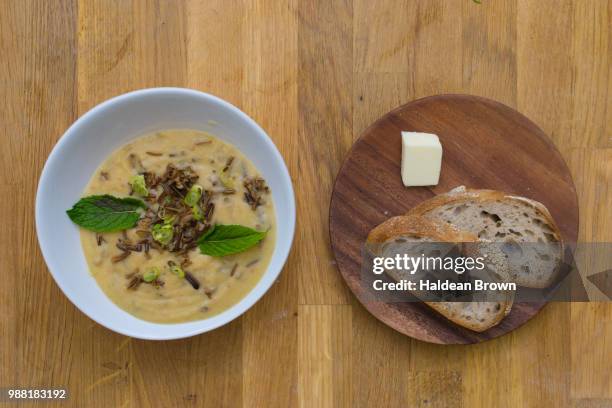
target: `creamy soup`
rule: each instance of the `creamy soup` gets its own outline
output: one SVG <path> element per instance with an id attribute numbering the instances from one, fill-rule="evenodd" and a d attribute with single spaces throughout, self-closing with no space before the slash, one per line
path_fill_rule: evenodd
<path id="1" fill-rule="evenodd" d="M 207 318 L 223 311 L 240 301 L 257 283 L 269 264 L 275 245 L 275 214 L 271 193 L 255 167 L 237 148 L 201 131 L 185 130 L 168 130 L 140 137 L 114 152 L 96 171 L 85 190 L 84 196 L 108 194 L 118 197 L 130 196 L 142 199 L 148 207 L 135 227 L 125 231 L 101 234 L 82 229 L 81 238 L 84 251 L 91 273 L 107 296 L 121 308 L 144 320 L 164 323 L 183 322 Z M 197 246 L 196 239 L 213 225 L 237 224 L 267 233 L 259 243 L 243 252 L 225 256 L 211 256 L 202 254 Z M 202 194 L 199 200 L 199 222 L 194 220 L 194 213 L 177 198 L 185 195 L 188 185 L 193 184 L 201 187 Z M 172 240 L 163 245 L 152 238 L 151 227 L 155 224 L 170 225 L 174 232 Z M 130 179 L 143 174 L 149 193 L 140 195 Z M 155 271 L 157 277 L 152 281 L 142 280 L 150 271 Z"/>

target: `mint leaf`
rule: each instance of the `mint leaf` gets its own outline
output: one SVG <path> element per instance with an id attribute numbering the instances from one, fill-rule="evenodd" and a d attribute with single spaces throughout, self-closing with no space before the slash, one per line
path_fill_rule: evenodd
<path id="1" fill-rule="evenodd" d="M 221 257 L 238 253 L 245 251 L 257 244 L 266 236 L 266 232 L 257 231 L 253 229 L 239 225 L 215 225 L 198 239 L 198 247 L 203 254 L 209 255 L 215 257 Z"/>
<path id="2" fill-rule="evenodd" d="M 67 213 L 71 220 L 78 225 L 86 229 L 96 232 L 111 232 L 123 230 L 134 227 L 140 218 L 140 209 L 146 208 L 145 204 L 140 200 L 133 198 L 119 198 L 109 195 L 94 195 L 80 199 Z"/>

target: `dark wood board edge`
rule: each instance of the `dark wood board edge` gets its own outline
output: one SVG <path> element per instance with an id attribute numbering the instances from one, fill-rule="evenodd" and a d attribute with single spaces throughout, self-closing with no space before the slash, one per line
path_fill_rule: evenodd
<path id="1" fill-rule="evenodd" d="M 462 336 L 449 335 L 446 342 L 437 337 L 430 336 L 414 337 L 412 333 L 408 332 L 402 327 L 396 325 L 392 319 L 381 318 L 378 314 L 377 307 L 364 303 L 351 283 L 351 277 L 346 275 L 342 268 L 343 260 L 338 258 L 339 251 L 335 244 L 334 235 L 335 227 L 333 221 L 335 192 L 337 191 L 338 177 L 345 169 L 351 157 L 351 154 L 358 144 L 364 142 L 364 136 L 379 126 L 384 121 L 402 111 L 407 107 L 438 99 L 456 98 L 467 99 L 486 105 L 494 106 L 506 112 L 510 118 L 515 118 L 517 123 L 524 122 L 526 130 L 537 135 L 539 139 L 545 143 L 550 151 L 555 155 L 562 167 L 559 172 L 570 189 L 572 205 L 575 210 L 575 224 L 569 230 L 565 229 L 564 239 L 572 248 L 577 240 L 579 221 L 579 213 L 577 193 L 569 170 L 562 156 L 554 144 L 534 122 L 520 113 L 504 104 L 479 96 L 459 94 L 444 94 L 425 97 L 408 103 L 394 109 L 363 130 L 345 157 L 334 182 L 329 204 L 329 227 L 330 241 L 335 262 L 347 285 L 366 309 L 386 324 L 399 332 L 426 342 L 442 344 L 468 344 L 490 340 L 501 336 L 523 325 L 542 309 L 547 303 L 546 301 L 536 302 L 525 302 L 515 303 L 511 312 L 500 324 L 482 333 L 476 333 L 458 326 L 447 320 L 432 309 L 421 303 L 410 303 L 406 305 L 413 305 L 432 320 L 451 328 L 466 333 Z M 436 193 L 433 189 L 425 187 L 418 190 L 424 195 L 423 200 L 433 197 Z M 400 310 L 407 307 L 394 305 L 394 309 Z M 405 309 L 402 313 L 407 313 Z M 513 327 L 508 327 L 511 323 Z"/>

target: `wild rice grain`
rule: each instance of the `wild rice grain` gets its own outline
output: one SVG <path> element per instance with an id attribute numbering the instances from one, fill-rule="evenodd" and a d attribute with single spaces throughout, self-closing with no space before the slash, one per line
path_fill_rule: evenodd
<path id="1" fill-rule="evenodd" d="M 200 282 L 189 272 L 185 271 L 185 278 L 191 285 L 195 290 L 198 290 L 200 286 Z"/>
<path id="2" fill-rule="evenodd" d="M 231 272 L 230 270 L 230 275 L 232 278 L 235 274 L 238 266 L 238 263 L 235 263 L 233 266 Z"/>
<path id="3" fill-rule="evenodd" d="M 111 260 L 112 263 L 117 263 L 127 258 L 131 253 L 130 251 L 123 251 L 123 252 L 119 254 L 112 257 Z"/>
<path id="4" fill-rule="evenodd" d="M 130 290 L 136 290 L 138 287 L 143 282 L 142 278 L 138 275 L 139 276 L 134 276 L 128 284 L 127 289 Z"/>

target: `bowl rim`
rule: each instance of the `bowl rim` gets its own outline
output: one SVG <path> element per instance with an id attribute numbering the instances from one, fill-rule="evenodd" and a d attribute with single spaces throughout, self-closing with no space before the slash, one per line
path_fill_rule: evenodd
<path id="1" fill-rule="evenodd" d="M 155 87 L 135 90 L 115 96 L 96 105 L 80 116 L 67 128 L 49 153 L 39 177 L 35 201 L 35 226 L 38 243 L 48 271 L 62 292 L 76 308 L 98 324 L 114 332 L 130 337 L 147 340 L 170 340 L 190 337 L 216 329 L 233 321 L 250 309 L 263 297 L 277 280 L 285 266 L 292 247 L 295 234 L 296 214 L 295 194 L 291 178 L 285 161 L 275 144 L 265 130 L 253 119 L 239 108 L 221 98 L 211 94 L 194 89 L 177 87 Z M 189 96 L 201 98 L 218 105 L 223 109 L 227 109 L 238 116 L 262 136 L 261 140 L 269 147 L 275 159 L 280 164 L 279 173 L 282 183 L 287 189 L 289 219 L 282 223 L 288 227 L 289 235 L 286 240 L 287 244 L 284 249 L 276 257 L 281 261 L 277 271 L 272 272 L 272 278 L 261 287 L 260 291 L 247 302 L 242 304 L 247 299 L 270 272 L 270 267 L 264 272 L 256 285 L 239 301 L 221 313 L 206 319 L 186 322 L 172 323 L 157 323 L 140 319 L 148 324 L 165 328 L 162 332 L 151 335 L 143 335 L 129 328 L 115 326 L 95 317 L 80 307 L 75 298 L 63 285 L 51 266 L 49 260 L 51 251 L 41 238 L 42 216 L 43 206 L 40 198 L 43 188 L 49 181 L 49 169 L 58 158 L 67 142 L 77 136 L 76 130 L 91 118 L 113 105 L 128 99 L 142 97 L 151 97 L 161 94 L 174 94 L 178 96 Z M 227 312 L 226 318 L 210 325 L 191 329 L 185 329 L 179 334 L 173 334 L 170 328 L 180 324 L 202 322 L 219 316 Z"/>

